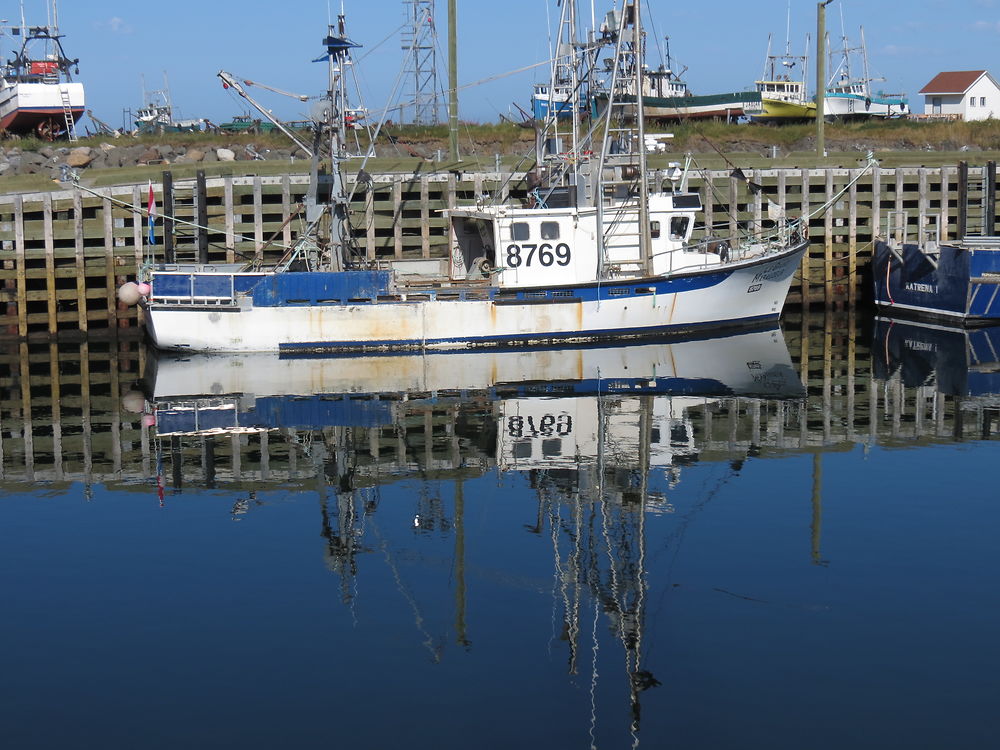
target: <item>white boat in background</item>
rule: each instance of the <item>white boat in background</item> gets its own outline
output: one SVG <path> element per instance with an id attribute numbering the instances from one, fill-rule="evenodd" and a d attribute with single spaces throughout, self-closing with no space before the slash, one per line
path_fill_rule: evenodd
<path id="1" fill-rule="evenodd" d="M 845 34 L 843 38 L 843 49 L 836 53 L 831 52 L 831 58 L 837 53 L 840 57 L 839 63 L 832 59 L 830 67 L 833 71 L 824 96 L 824 117 L 829 120 L 840 120 L 901 117 L 909 113 L 908 101 L 905 95 L 873 91 L 871 84 L 885 79 L 870 77 L 867 50 L 863 27 L 860 31 L 860 47 L 850 48 Z M 852 53 L 861 53 L 862 75 L 858 78 L 852 69 L 851 60 Z"/>
<path id="2" fill-rule="evenodd" d="M 608 103 L 602 121 L 583 133 L 577 118 L 550 118 L 538 139 L 536 175 L 540 178 L 526 205 L 482 199 L 475 205 L 448 210 L 450 256 L 440 261 L 364 260 L 354 250 L 354 231 L 348 223 L 350 199 L 340 168 L 344 153 L 344 99 L 339 60 L 355 44 L 332 29 L 326 41 L 333 94 L 326 121 L 334 164 L 330 173 L 331 203 L 310 208 L 311 228 L 330 227 L 321 235 L 309 230 L 275 266 L 179 264 L 147 266 L 142 282 L 123 291 L 123 297 L 143 298 L 149 335 L 159 348 L 203 352 L 335 352 L 456 350 L 483 347 L 517 347 L 661 337 L 738 328 L 777 320 L 807 244 L 797 220 L 778 219 L 771 234 L 693 240 L 695 217 L 702 205 L 699 194 L 686 191 L 686 175 L 679 168 L 664 173 L 647 168 L 643 106 L 626 97 L 641 82 L 641 1 L 633 0 L 613 15 L 612 33 L 600 41 L 614 50 Z M 580 65 L 596 63 L 594 51 L 583 44 Z M 571 79 L 584 80 L 592 71 L 572 68 Z M 561 2 L 564 20 L 574 3 Z"/>
<path id="3" fill-rule="evenodd" d="M 643 65 L 641 91 L 645 119 L 663 122 L 674 122 L 693 119 L 711 119 L 731 121 L 759 111 L 761 98 L 759 91 L 741 91 L 712 94 L 693 94 L 682 77 L 686 67 L 678 72 L 670 54 L 669 36 L 666 41 L 665 62 L 654 68 Z M 607 104 L 608 96 L 606 91 L 596 91 L 594 97 L 594 114 L 599 114 Z M 620 98 L 634 100 L 635 91 L 634 87 Z M 609 58 L 604 60 L 610 75 L 613 59 Z"/>
<path id="4" fill-rule="evenodd" d="M 74 124 L 82 117 L 85 106 L 84 84 L 73 81 L 73 75 L 78 73 L 78 60 L 66 57 L 62 44 L 63 36 L 59 33 L 56 1 L 52 0 L 48 11 L 49 23 L 44 26 L 29 26 L 23 18 L 20 25 L 2 27 L 2 36 L 9 38 L 17 49 L 0 71 L 0 131 L 20 135 L 33 135 L 47 142 L 66 135 L 75 140 Z"/>

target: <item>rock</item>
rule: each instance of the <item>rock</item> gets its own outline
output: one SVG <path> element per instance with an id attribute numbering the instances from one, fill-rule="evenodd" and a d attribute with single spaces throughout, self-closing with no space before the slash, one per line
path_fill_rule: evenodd
<path id="1" fill-rule="evenodd" d="M 102 142 L 99 147 L 100 150 L 106 153 L 108 153 L 118 148 L 117 146 L 104 142 Z"/>
<path id="2" fill-rule="evenodd" d="M 216 148 L 216 154 L 220 162 L 232 162 L 236 160 L 236 155 L 234 151 L 227 148 Z"/>
<path id="3" fill-rule="evenodd" d="M 145 165 L 151 162 L 157 163 L 163 160 L 159 152 L 153 148 L 147 148 L 140 154 L 138 156 L 135 163 Z"/>
<path id="4" fill-rule="evenodd" d="M 191 162 L 200 162 L 204 160 L 205 156 L 205 152 L 201 151 L 202 150 L 196 148 L 192 148 L 187 151 L 185 158 Z"/>
<path id="5" fill-rule="evenodd" d="M 93 160 L 90 147 L 81 147 L 73 149 L 67 156 L 65 163 L 72 168 L 81 168 L 89 166 Z"/>
<path id="6" fill-rule="evenodd" d="M 204 153 L 203 162 L 215 162 L 219 161 L 218 155 L 215 150 L 209 149 Z"/>
<path id="7" fill-rule="evenodd" d="M 153 147 L 154 150 L 158 152 L 163 159 L 168 159 L 174 156 L 176 153 L 175 149 L 169 144 L 160 144 Z"/>
<path id="8" fill-rule="evenodd" d="M 39 154 L 43 156 L 47 159 L 52 159 L 55 155 L 55 150 L 50 147 L 43 147 L 38 150 Z"/>

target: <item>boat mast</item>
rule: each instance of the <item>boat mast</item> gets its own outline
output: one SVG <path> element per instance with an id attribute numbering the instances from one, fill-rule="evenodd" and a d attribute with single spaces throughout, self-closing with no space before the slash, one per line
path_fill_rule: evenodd
<path id="1" fill-rule="evenodd" d="M 644 261 L 646 273 L 651 273 L 652 256 L 650 224 L 648 218 L 648 197 L 647 167 L 645 141 L 643 90 L 643 62 L 645 58 L 644 41 L 640 17 L 641 0 L 634 0 L 633 38 L 634 52 L 634 80 L 636 107 L 635 117 L 637 129 L 637 139 L 634 147 L 638 149 L 639 169 L 638 173 L 639 191 L 639 212 L 640 254 Z"/>
<path id="2" fill-rule="evenodd" d="M 342 271 L 346 262 L 350 241 L 350 230 L 348 205 L 349 199 L 344 186 L 342 167 L 345 158 L 346 130 L 346 77 L 344 73 L 351 48 L 360 46 L 348 39 L 346 32 L 346 16 L 342 13 L 337 16 L 336 36 L 332 25 L 328 27 L 329 33 L 324 41 L 327 49 L 329 80 L 328 99 L 330 103 L 328 125 L 330 132 L 330 152 L 331 166 L 330 183 L 331 195 L 330 204 L 331 218 L 329 254 L 331 271 Z"/>
<path id="3" fill-rule="evenodd" d="M 457 162 L 459 158 L 458 143 L 458 100 L 457 47 L 457 0 L 448 0 L 448 37 L 449 59 L 449 142 L 450 158 L 452 162 Z"/>

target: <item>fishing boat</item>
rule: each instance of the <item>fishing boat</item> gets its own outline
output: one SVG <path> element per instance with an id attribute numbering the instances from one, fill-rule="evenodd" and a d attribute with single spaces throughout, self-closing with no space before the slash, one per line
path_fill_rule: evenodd
<path id="1" fill-rule="evenodd" d="M 65 135 L 73 137 L 75 123 L 82 117 L 85 106 L 84 84 L 73 80 L 73 75 L 79 73 L 78 60 L 66 57 L 62 44 L 63 35 L 59 34 L 56 1 L 52 0 L 49 10 L 49 23 L 44 26 L 29 26 L 22 17 L 20 25 L 2 27 L 2 34 L 20 42 L 18 49 L 0 71 L 0 131 L 18 135 L 33 135 L 43 140 L 50 141 Z"/>
<path id="2" fill-rule="evenodd" d="M 880 311 L 891 316 L 907 316 L 942 320 L 964 326 L 1000 324 L 1000 237 L 982 236 L 967 236 L 958 241 L 940 243 L 934 240 L 907 242 L 891 236 L 877 240 L 873 251 L 872 270 L 874 301 Z"/>
<path id="3" fill-rule="evenodd" d="M 789 2 L 786 20 L 786 43 L 784 54 L 772 54 L 771 39 L 769 35 L 764 67 L 761 78 L 755 82 L 755 88 L 760 97 L 760 107 L 748 114 L 754 123 L 768 124 L 778 124 L 800 122 L 816 119 L 816 103 L 808 96 L 808 55 L 793 55 L 791 49 L 791 3 Z M 800 74 L 793 72 L 798 65 Z M 810 45 L 807 36 L 806 49 Z"/>
<path id="4" fill-rule="evenodd" d="M 139 134 L 153 134 L 187 132 L 197 132 L 201 130 L 205 120 L 197 119 L 180 120 L 175 118 L 167 77 L 164 71 L 164 85 L 162 89 L 147 91 L 143 78 L 142 92 L 143 106 L 134 112 L 134 120 L 135 132 Z"/>
<path id="5" fill-rule="evenodd" d="M 666 46 L 666 62 L 653 69 L 643 66 L 641 89 L 645 119 L 661 122 L 674 122 L 692 119 L 702 119 L 735 120 L 760 109 L 761 97 L 759 91 L 741 91 L 702 95 L 693 94 L 682 77 L 685 71 L 678 72 L 671 56 L 668 36 L 665 40 Z M 608 96 L 606 91 L 597 91 L 593 99 L 594 112 L 597 116 L 607 106 Z M 634 87 L 620 98 L 625 102 L 634 101 L 635 92 Z M 606 57 L 605 62 L 609 74 L 613 59 Z"/>
<path id="6" fill-rule="evenodd" d="M 850 48 L 845 34 L 843 38 L 843 49 L 839 51 L 840 61 L 835 65 L 831 65 L 833 71 L 824 96 L 824 117 L 829 120 L 849 120 L 898 117 L 905 116 L 908 112 L 908 101 L 905 95 L 873 90 L 871 84 L 884 79 L 872 78 L 869 71 L 867 50 L 863 27 L 860 31 L 860 47 Z M 851 65 L 851 53 L 860 53 L 862 72 L 860 76 L 855 75 Z"/>
<path id="7" fill-rule="evenodd" d="M 330 201 L 311 199 L 307 211 L 310 227 L 275 266 L 152 263 L 121 297 L 145 305 L 147 330 L 156 347 L 207 352 L 272 351 L 281 353 L 456 350 L 481 347 L 518 347 L 673 336 L 737 328 L 779 319 L 791 279 L 808 244 L 798 220 L 779 219 L 771 232 L 728 238 L 693 238 L 695 218 L 702 205 L 699 194 L 687 190 L 684 170 L 650 170 L 646 157 L 643 106 L 621 98 L 641 81 L 641 1 L 635 0 L 614 14 L 613 32 L 606 41 L 614 56 L 609 102 L 602 119 L 590 132 L 581 132 L 579 118 L 551 118 L 539 132 L 534 187 L 525 201 L 513 203 L 483 197 L 474 205 L 447 210 L 450 255 L 441 261 L 365 260 L 356 251 L 349 219 L 351 195 L 343 174 L 345 131 L 343 85 L 332 79 L 325 123 L 333 165 L 323 184 Z M 325 42 L 333 79 L 341 68 L 340 59 L 355 44 L 331 28 Z M 582 81 L 590 71 L 570 74 Z"/>

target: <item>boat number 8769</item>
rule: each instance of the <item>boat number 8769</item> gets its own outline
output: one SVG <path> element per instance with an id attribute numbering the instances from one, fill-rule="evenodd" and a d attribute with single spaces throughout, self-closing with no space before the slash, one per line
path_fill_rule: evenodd
<path id="1" fill-rule="evenodd" d="M 506 260 L 505 265 L 510 268 L 531 267 L 534 263 L 548 268 L 554 264 L 563 267 L 568 266 L 571 261 L 571 248 L 565 243 L 560 243 L 554 246 L 548 243 L 540 244 L 509 244 L 506 249 Z"/>

